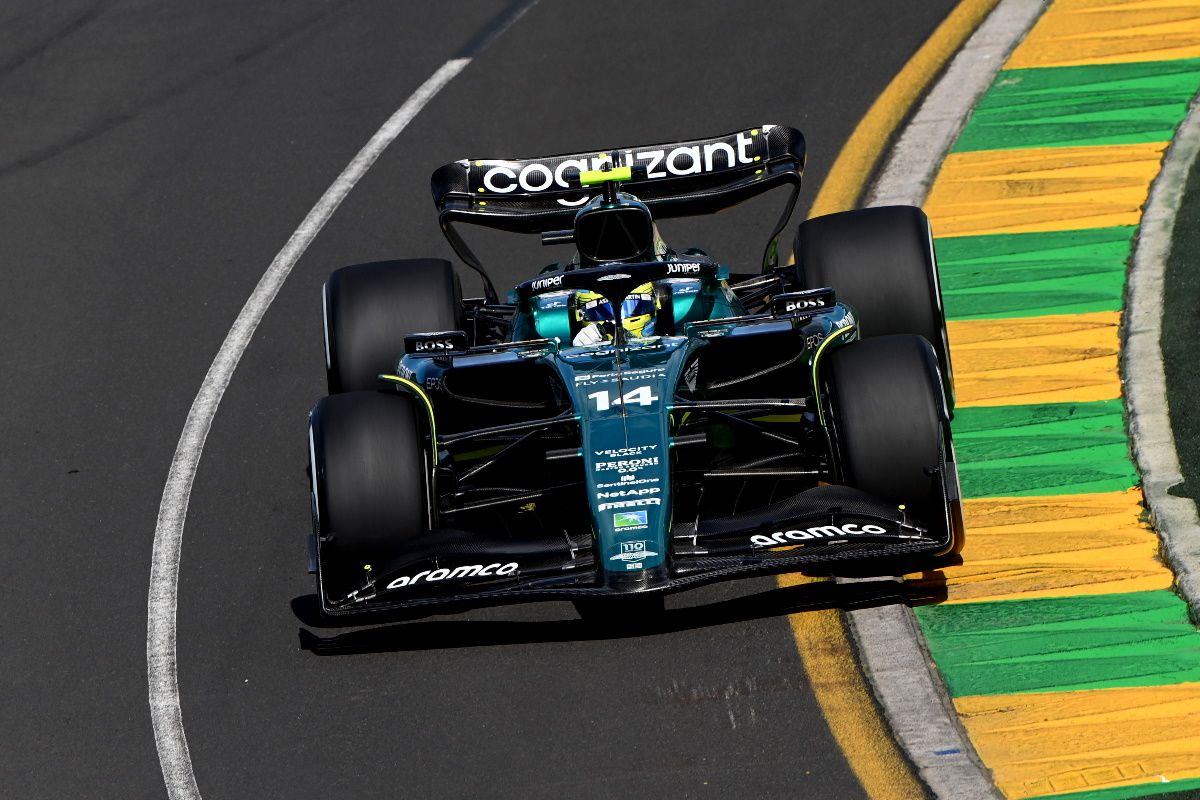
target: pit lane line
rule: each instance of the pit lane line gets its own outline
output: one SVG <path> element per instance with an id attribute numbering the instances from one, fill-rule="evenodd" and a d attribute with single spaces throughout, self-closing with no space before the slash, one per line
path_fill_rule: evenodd
<path id="1" fill-rule="evenodd" d="M 455 77 L 536 4 L 537 0 L 518 0 L 488 24 L 456 57 L 448 60 L 424 82 L 376 132 L 319 199 L 265 271 L 231 327 L 206 374 L 190 408 L 165 483 L 155 529 L 147 607 L 147 666 L 149 702 L 156 746 L 166 789 L 171 800 L 200 800 L 181 715 L 176 654 L 177 631 L 176 624 L 180 554 L 190 494 L 205 442 L 221 399 L 254 332 L 292 270 L 329 219 L 378 158 L 424 107 Z"/>

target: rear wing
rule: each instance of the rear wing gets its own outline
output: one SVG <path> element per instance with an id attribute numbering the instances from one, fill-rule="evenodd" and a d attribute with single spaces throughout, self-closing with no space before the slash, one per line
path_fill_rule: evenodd
<path id="1" fill-rule="evenodd" d="M 794 187 L 764 256 L 764 271 L 778 264 L 777 241 L 795 206 L 805 161 L 805 139 L 797 129 L 778 125 L 764 125 L 713 138 L 527 159 L 463 159 L 437 169 L 430 180 L 442 230 L 459 257 L 483 276 L 490 300 L 496 295 L 479 261 L 453 226 L 457 221 L 516 233 L 544 233 L 573 227 L 575 212 L 599 191 L 580 186 L 579 172 L 601 169 L 602 165 L 635 167 L 635 179 L 623 183 L 621 187 L 648 205 L 656 219 L 715 213 L 784 184 Z"/>

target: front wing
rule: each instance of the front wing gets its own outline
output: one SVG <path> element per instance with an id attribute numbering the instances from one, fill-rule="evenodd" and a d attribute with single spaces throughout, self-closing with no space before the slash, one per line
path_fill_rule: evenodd
<path id="1" fill-rule="evenodd" d="M 320 593 L 323 610 L 333 616 L 448 605 L 457 609 L 540 600 L 629 595 L 648 592 L 673 593 L 718 581 L 789 572 L 824 575 L 892 575 L 930 568 L 952 549 L 951 535 L 930 532 L 953 530 L 947 520 L 932 526 L 906 518 L 903 511 L 849 487 L 822 486 L 746 515 L 674 525 L 670 553 L 662 569 L 632 571 L 628 576 L 602 570 L 596 562 L 591 541 L 574 541 L 565 534 L 521 541 L 452 529 L 435 529 L 413 542 L 408 556 L 365 573 L 361 587 L 342 598 L 331 599 Z"/>

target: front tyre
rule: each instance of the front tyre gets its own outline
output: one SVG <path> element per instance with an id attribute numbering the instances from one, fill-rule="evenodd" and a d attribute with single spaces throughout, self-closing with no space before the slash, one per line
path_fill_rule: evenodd
<path id="1" fill-rule="evenodd" d="M 368 263 L 341 268 L 332 273 L 323 288 L 323 307 L 328 391 L 332 394 L 376 388 L 378 374 L 393 372 L 404 347 L 404 337 L 411 333 L 455 330 L 460 328 L 461 306 L 461 287 L 451 264 L 443 259 L 411 259 Z"/>
<path id="2" fill-rule="evenodd" d="M 953 380 L 938 273 L 929 221 L 921 209 L 914 206 L 887 206 L 836 213 L 807 220 L 799 226 L 795 243 L 798 283 L 805 289 L 832 287 L 838 299 L 855 309 L 862 338 L 912 333 L 924 337 L 934 348 L 951 409 L 954 403 Z"/>
<path id="3" fill-rule="evenodd" d="M 922 336 L 892 335 L 857 341 L 834 351 L 830 357 L 827 383 L 830 394 L 831 424 L 844 483 L 906 508 L 906 513 L 929 527 L 931 536 L 960 548 L 959 536 L 948 516 L 943 470 L 949 446 L 949 431 L 935 355 L 931 346 Z"/>
<path id="4" fill-rule="evenodd" d="M 323 398 L 311 412 L 309 426 L 314 526 L 319 540 L 321 585 L 328 599 L 340 597 L 362 585 L 366 566 L 402 556 L 406 543 L 430 528 L 430 468 L 424 419 L 415 399 L 408 395 L 371 391 L 346 393 Z"/>

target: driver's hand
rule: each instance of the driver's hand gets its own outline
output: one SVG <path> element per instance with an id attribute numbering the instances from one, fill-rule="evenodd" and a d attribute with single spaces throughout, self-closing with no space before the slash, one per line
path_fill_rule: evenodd
<path id="1" fill-rule="evenodd" d="M 573 338 L 573 346 L 583 346 L 597 344 L 603 342 L 607 339 L 600 330 L 600 326 L 595 323 L 591 323 L 581 329 L 577 335 Z"/>

